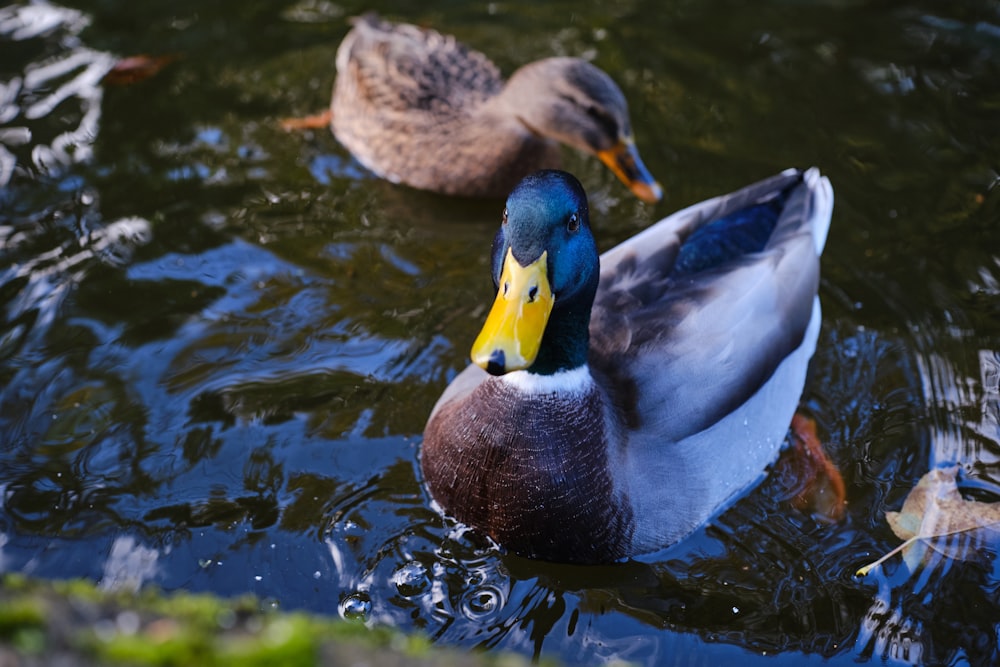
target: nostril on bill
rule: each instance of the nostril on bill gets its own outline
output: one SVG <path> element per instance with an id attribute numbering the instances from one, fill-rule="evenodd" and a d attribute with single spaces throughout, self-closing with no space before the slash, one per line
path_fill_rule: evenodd
<path id="1" fill-rule="evenodd" d="M 505 373 L 505 354 L 501 349 L 497 349 L 492 352 L 488 361 L 486 369 L 488 373 L 499 376 Z"/>

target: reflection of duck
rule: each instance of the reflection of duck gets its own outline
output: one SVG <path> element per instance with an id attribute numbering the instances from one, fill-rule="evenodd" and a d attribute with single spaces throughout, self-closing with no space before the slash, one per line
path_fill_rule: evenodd
<path id="1" fill-rule="evenodd" d="M 410 25 L 388 23 L 369 13 L 357 20 L 337 51 L 337 75 L 331 107 L 333 133 L 368 169 L 391 181 L 446 194 L 503 197 L 525 175 L 539 168 L 558 166 L 560 142 L 598 156 L 643 201 L 656 202 L 662 191 L 644 166 L 634 145 L 626 101 L 621 91 L 605 72 L 577 58 L 548 58 L 523 66 L 505 84 L 496 66 L 483 55 L 464 46 L 451 37 Z"/>
<path id="2" fill-rule="evenodd" d="M 777 454 L 797 405 L 821 323 L 817 292 L 820 256 L 834 200 L 829 182 L 814 169 L 804 172 L 791 170 L 727 196 L 712 199 L 672 215 L 599 257 L 590 230 L 586 195 L 572 175 L 550 171 L 527 177 L 510 195 L 491 255 L 497 298 L 471 353 L 475 364 L 455 378 L 435 406 L 425 431 L 421 465 L 431 494 L 448 514 L 485 532 L 514 553 L 551 560 L 585 562 L 607 561 L 655 550 L 683 538 L 761 476 Z"/>

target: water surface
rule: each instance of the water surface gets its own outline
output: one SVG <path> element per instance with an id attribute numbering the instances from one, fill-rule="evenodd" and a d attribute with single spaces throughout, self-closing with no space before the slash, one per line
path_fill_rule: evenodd
<path id="1" fill-rule="evenodd" d="M 929 468 L 959 461 L 965 487 L 980 500 L 996 500 L 1000 473 L 1000 186 L 1000 4 L 994 1 L 918 2 L 787 1 L 470 3 L 441 0 L 380 8 L 384 14 L 448 31 L 488 53 L 508 73 L 521 62 L 553 54 L 584 55 L 616 77 L 630 101 L 636 135 L 646 163 L 666 187 L 666 199 L 652 208 L 636 201 L 595 161 L 567 152 L 566 164 L 586 185 L 601 248 L 609 247 L 680 207 L 794 166 L 819 165 L 833 182 L 838 200 L 822 269 L 823 330 L 803 401 L 848 482 L 849 508 L 845 522 L 831 526 L 790 508 L 775 475 L 684 543 L 640 562 L 597 568 L 561 567 L 510 557 L 434 513 L 419 483 L 417 457 L 425 416 L 446 384 L 462 367 L 491 297 L 486 257 L 502 204 L 427 195 L 372 179 L 325 131 L 286 134 L 278 119 L 316 112 L 328 103 L 334 54 L 349 17 L 372 7 L 348 2 L 80 2 L 14 3 L 0 10 L 0 501 L 0 569 L 53 578 L 86 576 L 111 589 L 144 586 L 260 596 L 264 603 L 416 629 L 445 644 L 555 657 L 574 665 L 618 658 L 641 664 L 785 664 L 878 662 L 997 663 L 1000 577 L 994 545 L 984 544 L 969 561 L 938 559 L 912 576 L 896 558 L 863 580 L 854 571 L 900 543 L 884 519 Z M 139 54 L 175 57 L 159 74 L 126 86 L 101 81 L 121 57 Z"/>

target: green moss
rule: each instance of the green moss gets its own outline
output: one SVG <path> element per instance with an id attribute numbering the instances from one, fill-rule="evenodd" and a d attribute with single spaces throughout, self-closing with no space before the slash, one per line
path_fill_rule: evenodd
<path id="1" fill-rule="evenodd" d="M 85 580 L 73 579 L 71 580 L 62 580 L 50 582 L 48 585 L 59 595 L 72 597 L 77 599 L 95 603 L 108 599 L 110 594 L 97 588 L 92 582 Z"/>
<path id="2" fill-rule="evenodd" d="M 111 662 L 162 667 L 196 664 L 214 666 L 264 667 L 268 665 L 282 665 L 290 667 L 309 667 L 316 665 L 321 642 L 334 638 L 360 640 L 373 645 L 390 643 L 391 632 L 370 631 L 356 623 L 345 633 L 346 623 L 316 618 L 301 614 L 263 613 L 252 618 L 256 621 L 229 633 L 217 633 L 218 624 L 203 622 L 207 618 L 217 618 L 225 602 L 204 596 L 179 595 L 158 600 L 152 605 L 162 611 L 169 610 L 169 619 L 150 624 L 134 634 L 115 633 L 109 636 L 93 631 L 86 641 L 95 656 Z M 425 646 L 426 642 L 421 640 L 413 644 Z"/>
<path id="3" fill-rule="evenodd" d="M 6 590 L 12 593 L 21 592 L 30 589 L 31 583 L 27 577 L 17 573 L 4 574 L 0 579 L 0 585 Z"/>
<path id="4" fill-rule="evenodd" d="M 215 627 L 221 622 L 235 614 L 249 615 L 258 613 L 260 605 L 256 598 L 249 596 L 225 600 L 206 594 L 179 593 L 165 596 L 154 587 L 143 591 L 139 600 L 139 604 L 150 611 L 178 618 L 193 624 Z"/>
<path id="5" fill-rule="evenodd" d="M 484 665 L 523 667 L 529 662 L 519 656 L 461 652 L 435 646 L 425 637 L 385 627 L 369 628 L 361 623 L 297 612 L 289 613 L 264 608 L 253 596 L 226 600 L 205 594 L 180 593 L 165 595 L 153 588 L 137 593 L 101 591 L 88 581 L 43 582 L 9 574 L 0 576 L 0 639 L 19 654 L 39 657 L 42 665 L 55 656 L 76 655 L 82 664 L 127 665 L 138 667 L 177 667 L 196 664 L 208 667 L 262 667 L 274 665 L 309 667 L 320 664 L 353 664 L 362 661 L 375 667 L 399 665 L 477 667 Z"/>
<path id="6" fill-rule="evenodd" d="M 210 666 L 218 663 L 213 658 L 212 643 L 204 637 L 190 634 L 183 636 L 166 639 L 151 638 L 144 633 L 132 635 L 119 635 L 103 640 L 92 641 L 87 643 L 95 656 L 105 661 L 134 665 L 171 667 L 197 664 Z"/>
<path id="7" fill-rule="evenodd" d="M 308 667 L 316 664 L 319 647 L 317 638 L 322 637 L 323 623 L 318 623 L 303 616 L 296 615 L 283 618 L 275 619 L 256 637 L 233 642 L 221 648 L 220 655 L 227 663 L 245 665 L 252 667 L 271 665 L 287 665 L 291 667 Z"/>
<path id="8" fill-rule="evenodd" d="M 22 581 L 11 582 L 11 588 L 17 591 L 19 596 L 0 605 L 0 640 L 10 644 L 15 650 L 31 655 L 39 654 L 45 647 L 45 607 L 40 601 L 31 599 L 26 592 L 26 583 Z"/>
<path id="9" fill-rule="evenodd" d="M 8 639 L 27 629 L 44 627 L 44 610 L 37 601 L 24 598 L 16 598 L 0 607 L 0 638 Z"/>

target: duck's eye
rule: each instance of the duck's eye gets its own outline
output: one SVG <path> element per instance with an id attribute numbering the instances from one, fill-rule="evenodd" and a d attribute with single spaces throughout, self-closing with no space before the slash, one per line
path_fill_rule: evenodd
<path id="1" fill-rule="evenodd" d="M 592 105 L 586 108 L 586 112 L 595 123 L 609 138 L 616 138 L 620 135 L 618 124 L 612 115 L 608 113 L 605 109 Z"/>
<path id="2" fill-rule="evenodd" d="M 567 221 L 567 230 L 570 232 L 576 232 L 579 228 L 579 219 L 578 214 L 574 212 L 570 216 Z"/>
<path id="3" fill-rule="evenodd" d="M 507 208 L 504 208 L 502 215 L 502 225 L 506 225 L 508 221 L 508 212 Z"/>

